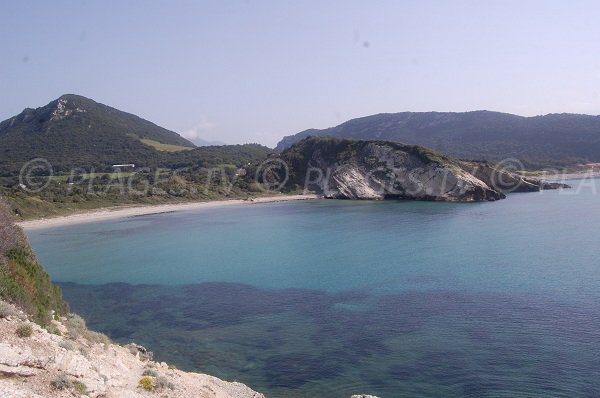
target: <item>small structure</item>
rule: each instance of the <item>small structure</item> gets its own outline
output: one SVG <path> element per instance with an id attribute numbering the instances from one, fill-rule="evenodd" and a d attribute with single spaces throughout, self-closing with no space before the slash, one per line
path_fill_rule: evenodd
<path id="1" fill-rule="evenodd" d="M 114 168 L 135 168 L 135 164 L 131 163 L 132 164 L 117 164 L 111 166 Z"/>

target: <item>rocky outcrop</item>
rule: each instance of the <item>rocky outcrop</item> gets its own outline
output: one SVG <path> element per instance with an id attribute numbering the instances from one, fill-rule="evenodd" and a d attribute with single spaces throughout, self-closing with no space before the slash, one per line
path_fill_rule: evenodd
<path id="1" fill-rule="evenodd" d="M 288 168 L 282 172 L 289 173 L 287 185 L 293 190 L 302 187 L 305 191 L 315 191 L 327 198 L 344 199 L 365 199 L 378 200 L 390 198 L 455 202 L 492 201 L 505 198 L 505 194 L 511 192 L 525 192 L 558 188 L 563 186 L 547 184 L 539 180 L 523 178 L 507 169 L 495 167 L 485 162 L 466 162 L 448 158 L 426 148 L 383 141 L 358 141 L 343 139 L 309 137 L 283 153 L 281 157 Z"/>
<path id="2" fill-rule="evenodd" d="M 54 322 L 55 331 L 62 335 L 52 334 L 34 323 L 23 319 L 24 313 L 19 316 L 11 316 L 0 319 L 0 398 L 8 397 L 47 398 L 81 396 L 115 398 L 129 397 L 133 398 L 154 396 L 180 398 L 264 398 L 263 394 L 258 393 L 241 383 L 224 381 L 208 375 L 180 371 L 165 364 L 151 361 L 147 351 L 140 346 L 129 346 L 123 347 L 105 342 L 93 342 L 82 336 L 73 337 L 61 323 Z M 18 327 L 31 327 L 31 336 L 20 337 L 17 332 Z"/>
<path id="3" fill-rule="evenodd" d="M 538 179 L 523 177 L 511 171 L 513 166 L 509 163 L 491 164 L 487 162 L 469 162 L 461 161 L 460 164 L 462 169 L 471 174 L 489 186 L 498 191 L 506 193 L 515 192 L 537 192 L 541 190 L 557 189 L 570 187 L 565 184 L 548 182 Z"/>

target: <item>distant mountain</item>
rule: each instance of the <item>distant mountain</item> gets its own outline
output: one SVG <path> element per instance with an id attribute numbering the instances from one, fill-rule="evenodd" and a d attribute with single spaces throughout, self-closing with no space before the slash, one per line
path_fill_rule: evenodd
<path id="1" fill-rule="evenodd" d="M 194 144 L 175 133 L 136 116 L 96 102 L 81 96 L 69 94 L 64 95 L 45 106 L 35 109 L 28 108 L 18 115 L 0 123 L 0 175 L 12 174 L 26 162 L 35 158 L 44 158 L 51 162 L 56 171 L 64 171 L 74 167 L 97 168 L 104 168 L 116 163 L 133 163 L 144 165 L 162 151 L 174 151 L 195 148 Z"/>
<path id="2" fill-rule="evenodd" d="M 426 146 L 437 150 L 449 156 L 467 159 L 499 160 L 511 157 L 519 159 L 528 167 L 569 165 L 581 162 L 600 162 L 600 116 L 569 114 L 551 114 L 543 116 L 525 117 L 510 114 L 486 111 L 464 112 L 466 113 L 430 112 L 421 113 L 411 112 L 374 115 L 351 120 L 332 128 L 307 130 L 281 139 L 276 149 L 281 151 L 308 136 L 327 136 L 358 139 L 385 140 Z"/>
<path id="3" fill-rule="evenodd" d="M 227 145 L 227 144 L 221 141 L 211 141 L 198 138 L 194 138 L 196 139 L 191 140 L 195 145 L 200 146 L 220 146 Z"/>

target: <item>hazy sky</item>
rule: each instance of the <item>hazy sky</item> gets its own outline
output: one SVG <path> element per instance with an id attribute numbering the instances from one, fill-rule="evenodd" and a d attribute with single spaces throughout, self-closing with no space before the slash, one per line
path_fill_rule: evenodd
<path id="1" fill-rule="evenodd" d="M 355 117 L 383 112 L 414 111 L 461 111 L 485 109 L 528 115 L 562 112 L 600 114 L 600 1 L 479 1 L 325 1 L 127 1 L 52 1 L 4 1 L 0 3 L 0 119 L 4 120 L 28 107 L 42 106 L 64 93 L 75 93 L 141 116 L 173 131 L 229 143 L 257 142 L 272 146 L 283 136 L 313 127 L 329 127 Z"/>

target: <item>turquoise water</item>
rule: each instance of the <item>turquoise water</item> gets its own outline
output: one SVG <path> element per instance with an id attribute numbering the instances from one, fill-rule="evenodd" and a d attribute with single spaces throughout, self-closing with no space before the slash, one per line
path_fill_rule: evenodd
<path id="1" fill-rule="evenodd" d="M 271 397 L 346 397 L 361 392 L 384 397 L 497 397 L 600 396 L 600 275 L 597 227 L 600 223 L 599 198 L 587 181 L 580 189 L 511 195 L 507 200 L 490 203 L 458 204 L 417 202 L 375 202 L 319 201 L 245 205 L 139 217 L 29 232 L 31 243 L 54 280 L 59 281 L 72 308 L 85 317 L 89 324 L 120 342 L 137 341 L 155 352 L 157 359 L 175 363 L 180 368 L 207 372 L 223 378 L 240 380 Z"/>

